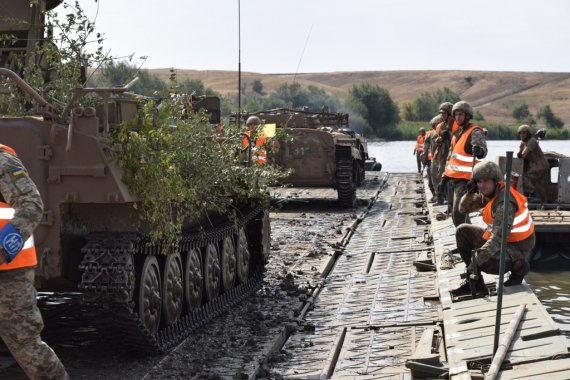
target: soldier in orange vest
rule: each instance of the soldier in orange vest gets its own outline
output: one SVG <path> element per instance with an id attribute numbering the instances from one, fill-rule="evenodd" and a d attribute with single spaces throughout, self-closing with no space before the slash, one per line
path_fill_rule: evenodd
<path id="1" fill-rule="evenodd" d="M 12 148 L 0 144 L 0 336 L 15 359 L 30 379 L 69 379 L 66 370 L 53 350 L 41 340 L 40 333 L 43 328 L 43 320 L 36 303 L 36 291 L 34 287 L 35 269 L 37 258 L 32 233 L 41 220 L 43 213 L 43 204 L 38 190 Z"/>
<path id="2" fill-rule="evenodd" d="M 436 127 L 434 142 L 433 141 L 432 164 L 432 179 L 434 187 L 436 190 L 436 205 L 440 205 L 444 204 L 447 197 L 447 183 L 444 183 L 440 188 L 440 185 L 449 153 L 452 135 L 458 128 L 457 124 L 452 116 L 452 112 L 453 104 L 449 102 L 445 102 L 440 105 L 439 110 L 442 120 Z"/>
<path id="3" fill-rule="evenodd" d="M 421 157 L 424 149 L 424 141 L 426 133 L 425 129 L 420 127 L 419 131 L 419 135 L 417 137 L 417 141 L 413 151 L 413 155 L 415 155 L 417 161 L 418 173 L 421 173 L 422 169 L 422 161 Z"/>
<path id="4" fill-rule="evenodd" d="M 487 152 L 486 140 L 484 130 L 480 127 L 470 122 L 474 114 L 473 109 L 470 104 L 464 101 L 459 101 L 453 106 L 452 115 L 459 127 L 451 139 L 451 144 L 452 150 L 446 164 L 443 181 L 449 180 L 449 184 L 453 187 L 453 199 L 449 199 L 448 202 L 452 202 L 452 217 L 454 225 L 457 226 L 466 221 L 466 215 L 460 212 L 458 203 L 464 192 L 466 184 L 470 180 L 473 167 L 473 158 L 476 158 L 475 163 L 486 156 Z"/>
<path id="5" fill-rule="evenodd" d="M 499 265 L 503 218 L 505 210 L 504 203 L 504 196 L 505 184 L 502 180 L 502 172 L 495 162 L 485 161 L 476 165 L 473 171 L 473 179 L 468 182 L 467 192 L 461 199 L 459 207 L 462 212 L 473 212 L 483 209 L 482 214 L 486 227 L 482 227 L 469 224 L 461 224 L 456 231 L 456 239 L 457 247 L 463 261 L 468 267 L 468 272 L 473 273 L 475 265 L 472 261 L 472 252 L 475 251 L 476 266 L 482 271 L 492 274 L 499 274 Z M 524 277 L 529 271 L 529 265 L 526 259 L 533 248 L 535 244 L 534 224 L 527 206 L 527 199 L 511 187 L 507 219 L 507 225 L 511 228 L 508 232 L 506 254 L 506 271 L 510 271 L 510 277 L 503 285 L 510 286 L 521 284 Z M 471 291 L 467 280 L 461 286 L 453 291 L 456 295 Z M 483 289 L 484 285 L 482 276 L 478 276 L 478 286 Z"/>
<path id="6" fill-rule="evenodd" d="M 424 163 L 424 167 L 427 169 L 427 173 L 428 185 L 432 195 L 430 202 L 435 202 L 436 198 L 435 189 L 433 182 L 433 175 L 432 177 L 433 165 L 432 166 L 433 157 L 434 141 L 436 137 L 436 127 L 442 120 L 441 116 L 437 114 L 430 122 L 431 128 L 426 133 L 424 141 L 424 146 L 422 156 L 422 162 Z"/>
<path id="7" fill-rule="evenodd" d="M 248 137 L 243 137 L 242 142 L 244 149 L 248 149 L 251 141 L 251 160 L 259 165 L 263 165 L 267 163 L 268 155 L 268 151 L 273 154 L 279 153 L 280 145 L 279 143 L 274 137 L 268 141 L 267 137 L 261 135 L 262 131 L 260 130 L 261 124 L 261 119 L 257 116 L 250 116 L 246 122 L 247 131 L 245 133 Z"/>

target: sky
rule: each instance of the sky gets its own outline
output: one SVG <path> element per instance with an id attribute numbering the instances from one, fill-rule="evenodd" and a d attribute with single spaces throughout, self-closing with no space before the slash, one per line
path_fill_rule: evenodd
<path id="1" fill-rule="evenodd" d="M 296 73 L 350 71 L 416 70 L 468 70 L 570 72 L 570 0 L 272 0 L 241 0 L 241 71 L 264 73 Z M 87 15 L 96 22 L 96 30 L 105 35 L 104 50 L 117 57 L 133 55 L 132 64 L 145 68 L 169 68 L 205 70 L 237 70 L 239 61 L 238 14 L 238 0 L 135 0 L 79 0 Z M 142 56 L 148 57 L 143 63 Z"/>

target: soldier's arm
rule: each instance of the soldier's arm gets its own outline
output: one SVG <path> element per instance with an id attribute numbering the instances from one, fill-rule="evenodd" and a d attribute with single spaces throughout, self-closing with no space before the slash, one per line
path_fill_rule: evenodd
<path id="1" fill-rule="evenodd" d="M 24 241 L 28 239 L 41 220 L 43 212 L 43 204 L 39 193 L 35 184 L 34 184 L 20 160 L 15 156 L 9 153 L 2 153 L 0 156 L 0 191 L 5 200 L 15 211 L 13 218 L 10 223 L 21 235 Z"/>
<path id="2" fill-rule="evenodd" d="M 493 226 L 491 230 L 491 235 L 489 239 L 478 251 L 478 256 L 477 256 L 479 264 L 483 263 L 496 253 L 500 251 L 501 243 L 503 219 L 504 213 L 503 200 L 496 200 L 497 204 L 493 217 Z M 509 208 L 507 219 L 507 234 L 509 233 L 513 225 L 516 209 L 516 205 L 511 202 Z"/>
<path id="3" fill-rule="evenodd" d="M 537 141 L 533 138 L 531 138 L 526 145 L 525 149 L 523 150 L 521 154 L 522 158 L 526 158 L 530 152 L 536 149 L 538 145 Z"/>
<path id="4" fill-rule="evenodd" d="M 486 138 L 484 133 L 483 131 L 479 129 L 474 129 L 471 135 L 471 145 L 475 145 L 481 147 L 483 150 L 483 154 L 482 158 L 486 157 L 488 151 L 486 142 Z"/>
<path id="5" fill-rule="evenodd" d="M 462 213 L 473 212 L 481 210 L 484 207 L 488 200 L 482 194 L 478 193 L 466 193 L 461 197 L 459 205 L 459 211 Z"/>

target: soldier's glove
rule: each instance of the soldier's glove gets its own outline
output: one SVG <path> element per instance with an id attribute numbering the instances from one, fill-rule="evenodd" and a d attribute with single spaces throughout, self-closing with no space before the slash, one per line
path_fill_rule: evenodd
<path id="1" fill-rule="evenodd" d="M 473 179 L 472 179 L 467 182 L 466 187 L 467 193 L 469 193 L 473 194 L 478 192 L 477 181 Z"/>
<path id="2" fill-rule="evenodd" d="M 10 262 L 19 254 L 22 249 L 24 245 L 24 241 L 21 235 L 18 230 L 13 227 L 10 223 L 9 223 L 0 230 L 0 243 L 1 251 L 5 251 L 5 256 L 4 258 L 6 262 Z"/>
<path id="3" fill-rule="evenodd" d="M 517 155 L 518 158 L 523 158 L 522 155 L 522 153 L 520 152 L 518 152 Z"/>
<path id="4" fill-rule="evenodd" d="M 472 147 L 472 151 L 474 156 L 480 159 L 483 158 L 484 152 L 483 148 L 477 145 L 473 145 Z"/>

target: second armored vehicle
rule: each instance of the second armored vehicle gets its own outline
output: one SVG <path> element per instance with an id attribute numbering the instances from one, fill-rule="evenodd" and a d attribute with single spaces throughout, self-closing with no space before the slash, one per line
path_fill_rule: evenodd
<path id="1" fill-rule="evenodd" d="M 332 187 L 337 190 L 339 203 L 344 207 L 354 207 L 356 199 L 356 187 L 362 183 L 365 175 L 365 170 L 379 170 L 381 165 L 369 157 L 366 142 L 361 136 L 348 128 L 349 115 L 345 113 L 314 112 L 283 108 L 241 115 L 243 122 L 250 116 L 258 116 L 264 124 L 275 124 L 280 144 L 278 152 L 269 152 L 269 156 L 275 164 L 285 168 L 292 169 L 292 174 L 283 180 L 283 183 L 299 186 Z M 281 135 L 280 130 L 286 132 Z"/>

